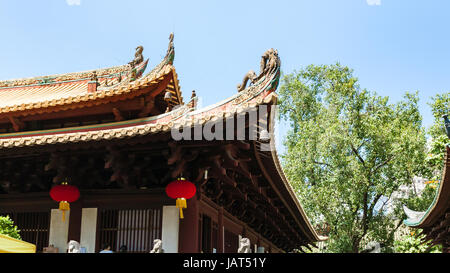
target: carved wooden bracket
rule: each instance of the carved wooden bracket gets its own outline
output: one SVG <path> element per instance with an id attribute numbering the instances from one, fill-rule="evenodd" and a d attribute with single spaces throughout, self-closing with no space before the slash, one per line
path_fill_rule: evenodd
<path id="1" fill-rule="evenodd" d="M 113 113 L 115 118 L 115 121 L 120 122 L 118 121 L 123 121 L 125 119 L 122 114 L 120 110 L 119 109 L 114 107 L 112 110 Z"/>
<path id="2" fill-rule="evenodd" d="M 149 115 L 155 107 L 155 103 L 154 98 L 149 98 L 144 100 L 144 104 L 142 109 L 138 116 L 142 118 L 145 117 L 149 116 Z"/>
<path id="3" fill-rule="evenodd" d="M 8 118 L 12 125 L 15 132 L 18 132 L 24 129 L 25 127 L 25 123 L 21 121 L 21 120 L 17 118 L 12 116 L 8 116 Z"/>
<path id="4" fill-rule="evenodd" d="M 105 162 L 105 166 L 104 164 L 105 169 L 112 169 L 113 173 L 110 178 L 111 182 L 115 181 L 123 188 L 130 188 L 129 181 L 129 166 L 133 165 L 134 159 L 132 155 L 131 157 L 125 152 L 121 151 L 114 147 L 108 147 L 108 152 L 110 152 L 106 155 Z"/>

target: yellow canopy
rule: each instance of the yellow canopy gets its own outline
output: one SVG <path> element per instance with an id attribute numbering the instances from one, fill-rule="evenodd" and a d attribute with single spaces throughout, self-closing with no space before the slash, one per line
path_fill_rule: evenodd
<path id="1" fill-rule="evenodd" d="M 33 244 L 19 240 L 13 238 L 2 234 L 0 234 L 0 253 L 35 253 L 36 251 L 36 246 Z"/>

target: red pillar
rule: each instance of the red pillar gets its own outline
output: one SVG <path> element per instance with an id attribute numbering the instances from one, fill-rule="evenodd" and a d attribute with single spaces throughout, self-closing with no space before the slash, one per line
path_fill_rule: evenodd
<path id="1" fill-rule="evenodd" d="M 82 200 L 78 200 L 78 201 L 71 203 L 70 206 L 69 226 L 68 233 L 68 241 L 73 240 L 74 240 L 80 243 L 81 235 L 81 226 L 82 210 L 83 204 Z"/>
<path id="2" fill-rule="evenodd" d="M 198 236 L 199 224 L 199 203 L 197 195 L 192 198 L 187 200 L 187 208 L 183 210 L 184 219 L 180 219 L 179 230 L 179 253 L 199 253 L 199 246 L 198 244 L 199 240 Z"/>

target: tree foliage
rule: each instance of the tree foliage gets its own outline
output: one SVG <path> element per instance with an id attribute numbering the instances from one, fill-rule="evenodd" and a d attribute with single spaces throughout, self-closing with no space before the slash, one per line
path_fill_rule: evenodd
<path id="1" fill-rule="evenodd" d="M 9 216 L 0 216 L 0 234 L 6 235 L 11 237 L 17 239 L 21 240 L 21 236 L 19 235 L 19 231 L 12 221 Z"/>
<path id="2" fill-rule="evenodd" d="M 414 211 L 426 211 L 431 205 L 436 196 L 442 177 L 442 172 L 444 165 L 444 159 L 446 150 L 445 146 L 449 144 L 449 140 L 446 134 L 444 126 L 444 121 L 442 117 L 445 114 L 450 114 L 450 92 L 439 94 L 433 97 L 430 104 L 434 119 L 432 126 L 428 130 L 429 137 L 427 154 L 424 167 L 424 173 L 428 179 L 425 187 L 423 191 L 419 193 L 413 194 L 402 200 L 398 200 Z M 415 253 L 428 252 L 441 252 L 442 246 L 432 246 L 427 242 L 423 242 L 424 235 L 422 235 L 420 230 L 411 230 L 410 232 L 403 235 L 395 241 L 395 248 L 397 252 Z"/>
<path id="3" fill-rule="evenodd" d="M 446 150 L 445 146 L 450 145 L 448 137 L 446 134 L 445 128 L 444 121 L 442 117 L 445 114 L 450 115 L 450 91 L 442 94 L 438 94 L 432 98 L 432 102 L 429 104 L 431 108 L 433 114 L 434 120 L 433 125 L 429 128 L 428 133 L 430 137 L 430 145 L 426 160 L 426 166 L 428 170 L 428 176 L 430 180 L 440 180 L 442 175 L 443 166 L 443 162 Z"/>
<path id="4" fill-rule="evenodd" d="M 339 64 L 317 66 L 311 65 L 297 72 L 284 76 L 280 92 L 280 115 L 290 121 L 291 129 L 288 133 L 285 144 L 287 153 L 283 156 L 284 169 L 307 213 L 314 225 L 328 225 L 330 229 L 329 233 L 328 250 L 334 252 L 360 252 L 368 241 L 377 241 L 386 246 L 393 246 L 394 232 L 398 226 L 385 215 L 385 201 L 402 185 L 411 183 L 413 176 L 422 172 L 425 156 L 425 133 L 422 129 L 417 94 L 406 93 L 403 100 L 395 104 L 389 103 L 388 98 L 361 88 L 352 70 Z"/>
<path id="5" fill-rule="evenodd" d="M 395 253 L 442 253 L 442 246 L 432 246 L 429 244 L 423 242 L 425 235 L 421 234 L 421 230 L 407 228 L 407 233 L 402 235 L 399 239 L 394 242 Z"/>
<path id="6" fill-rule="evenodd" d="M 442 251 L 437 247 L 430 248 L 428 244 L 423 244 L 422 241 L 425 236 L 421 235 L 419 231 L 411 231 L 407 234 L 403 235 L 401 240 L 399 240 L 395 241 L 394 246 L 395 244 L 395 252 L 400 253 L 426 253 L 428 252 L 437 253 Z"/>

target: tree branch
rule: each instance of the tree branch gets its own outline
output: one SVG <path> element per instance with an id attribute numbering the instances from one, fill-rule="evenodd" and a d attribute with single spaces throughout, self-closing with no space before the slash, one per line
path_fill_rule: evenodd
<path id="1" fill-rule="evenodd" d="M 319 162 L 314 160 L 313 163 L 316 164 L 323 165 L 331 168 L 332 166 L 327 163 Z"/>
<path id="2" fill-rule="evenodd" d="M 393 154 L 392 156 L 383 162 L 374 167 L 374 171 L 373 169 L 372 173 L 376 172 L 379 168 L 380 168 L 384 166 L 390 162 L 395 156 Z"/>
<path id="3" fill-rule="evenodd" d="M 359 160 L 362 164 L 365 168 L 366 166 L 365 167 L 365 162 L 364 160 L 360 155 L 357 149 L 356 150 L 352 143 L 350 143 L 351 148 L 353 153 L 357 156 Z"/>

